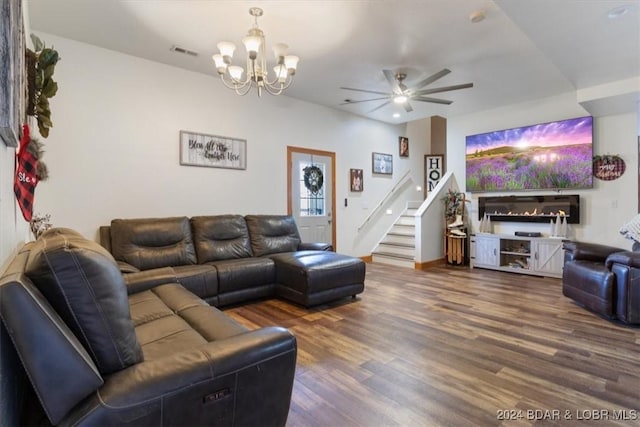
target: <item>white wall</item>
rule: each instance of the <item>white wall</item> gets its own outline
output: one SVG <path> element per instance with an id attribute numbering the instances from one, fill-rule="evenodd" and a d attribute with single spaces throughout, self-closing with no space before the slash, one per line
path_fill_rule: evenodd
<path id="1" fill-rule="evenodd" d="M 579 194 L 581 198 L 581 223 L 571 225 L 571 238 L 583 241 L 595 242 L 627 248 L 631 248 L 631 241 L 624 239 L 619 233 L 619 228 L 636 214 L 638 209 L 638 178 L 636 173 L 638 169 L 637 138 L 637 117 L 635 113 L 597 117 L 594 121 L 594 154 L 617 154 L 623 158 L 626 164 L 626 171 L 622 177 L 613 181 L 602 181 L 595 178 L 593 189 L 575 191 L 571 190 L 562 192 L 568 194 Z M 576 101 L 575 92 L 538 101 L 515 105 L 465 116 L 448 119 L 447 169 L 455 172 L 462 189 L 466 180 L 465 167 L 465 136 L 491 131 L 582 116 L 589 114 Z M 549 234 L 550 225 L 546 224 L 520 223 L 503 223 L 493 222 L 494 232 L 510 234 L 517 230 L 530 231 L 539 231 L 545 234 Z M 482 193 L 471 194 L 472 200 L 471 214 L 474 231 L 478 228 L 478 212 L 477 199 Z M 491 193 L 491 195 L 516 195 L 519 193 Z M 545 194 L 545 192 L 528 192 L 525 194 Z"/>
<path id="2" fill-rule="evenodd" d="M 398 159 L 398 137 L 405 134 L 405 126 L 388 125 L 283 96 L 258 98 L 253 92 L 241 98 L 224 87 L 217 77 L 190 72 L 47 34 L 39 34 L 46 43 L 54 45 L 62 59 L 57 65 L 55 75 L 59 85 L 59 92 L 51 101 L 53 127 L 46 143 L 45 160 L 50 170 L 50 179 L 38 185 L 34 212 L 51 214 L 54 225 L 74 228 L 89 238 L 97 238 L 98 227 L 117 217 L 158 217 L 174 215 L 201 215 L 231 213 L 287 213 L 286 149 L 288 145 L 336 152 L 337 247 L 340 252 L 358 256 L 370 254 L 371 244 L 356 232 L 357 226 L 405 172 L 411 168 L 419 183 L 422 172 L 417 167 L 427 149 L 418 138 L 410 139 L 410 159 Z M 247 167 L 246 171 L 183 166 L 179 164 L 178 142 L 180 129 L 247 139 Z M 373 151 L 394 154 L 394 173 L 392 177 L 371 176 L 371 155 Z M 364 168 L 364 193 L 349 193 L 349 168 Z M 344 207 L 344 198 L 349 198 L 348 207 Z"/>

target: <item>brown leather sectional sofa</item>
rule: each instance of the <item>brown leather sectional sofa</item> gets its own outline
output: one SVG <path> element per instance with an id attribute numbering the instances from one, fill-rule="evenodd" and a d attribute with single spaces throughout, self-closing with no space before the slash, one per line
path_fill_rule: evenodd
<path id="1" fill-rule="evenodd" d="M 126 281 L 113 257 L 101 246 L 68 229 L 52 229 L 22 248 L 0 279 L 0 425 L 129 426 L 263 425 L 284 426 L 287 418 L 295 370 L 297 347 L 295 337 L 284 328 L 270 327 L 250 331 L 181 286 L 168 268 L 128 274 Z M 157 247 L 159 252 L 169 254 L 173 249 Z"/>
<path id="2" fill-rule="evenodd" d="M 100 227 L 100 241 L 113 255 L 124 274 L 146 272 L 157 275 L 159 269 L 167 269 L 166 274 L 175 275 L 184 287 L 214 306 L 223 306 L 260 298 L 277 296 L 307 307 L 358 294 L 364 291 L 365 263 L 357 258 L 335 253 L 330 243 L 302 243 L 294 218 L 287 215 L 218 215 L 210 216 L 128 219 L 113 219 L 111 225 Z"/>
<path id="3" fill-rule="evenodd" d="M 295 373 L 297 346 L 295 337 L 283 327 L 269 327 L 250 331 L 214 307 L 275 295 L 306 306 L 362 293 L 366 268 L 361 260 L 332 252 L 331 245 L 315 243 L 302 244 L 294 220 L 289 216 L 224 215 L 220 216 L 114 220 L 100 230 L 102 246 L 70 229 L 58 228 L 46 231 L 38 240 L 25 244 L 0 279 L 0 425 L 129 426 L 282 426 L 286 424 Z"/>

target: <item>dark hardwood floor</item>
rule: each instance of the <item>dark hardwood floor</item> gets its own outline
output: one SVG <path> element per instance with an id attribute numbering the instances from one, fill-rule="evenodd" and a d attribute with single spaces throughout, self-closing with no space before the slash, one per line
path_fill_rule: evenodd
<path id="1" fill-rule="evenodd" d="M 345 299 L 333 304 L 307 309 L 274 299 L 224 310 L 232 317 L 251 328 L 269 325 L 280 325 L 289 328 L 298 339 L 298 360 L 288 426 L 480 426 L 503 425 L 640 425 L 640 329 L 608 321 L 587 311 L 562 295 L 560 280 L 461 267 L 437 267 L 424 272 L 368 263 L 365 291 L 355 299 Z"/>

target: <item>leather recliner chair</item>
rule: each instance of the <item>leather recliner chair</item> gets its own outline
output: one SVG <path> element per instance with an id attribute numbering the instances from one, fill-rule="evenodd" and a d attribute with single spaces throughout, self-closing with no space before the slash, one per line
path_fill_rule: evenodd
<path id="1" fill-rule="evenodd" d="M 629 324 L 640 324 L 640 252 L 628 251 L 620 248 L 598 244 L 582 242 L 567 242 L 563 244 L 565 255 L 562 282 L 563 295 L 570 298 L 591 311 L 611 319 L 616 319 Z"/>

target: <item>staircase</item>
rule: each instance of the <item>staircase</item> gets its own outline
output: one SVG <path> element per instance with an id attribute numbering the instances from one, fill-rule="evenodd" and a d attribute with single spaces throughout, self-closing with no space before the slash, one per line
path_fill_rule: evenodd
<path id="1" fill-rule="evenodd" d="M 380 263 L 410 268 L 415 269 L 415 220 L 414 216 L 420 204 L 419 202 L 409 202 L 406 210 L 398 217 L 393 225 L 382 240 L 378 244 L 372 253 L 372 261 L 375 263 Z"/>

